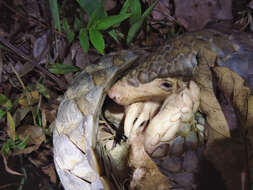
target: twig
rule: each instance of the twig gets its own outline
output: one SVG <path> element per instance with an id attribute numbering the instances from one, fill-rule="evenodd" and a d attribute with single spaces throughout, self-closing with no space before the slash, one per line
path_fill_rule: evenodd
<path id="1" fill-rule="evenodd" d="M 14 175 L 22 176 L 24 175 L 20 173 L 13 170 L 8 167 L 7 161 L 4 155 L 2 154 L 1 153 L 5 167 L 6 172 L 7 172 Z"/>
<path id="2" fill-rule="evenodd" d="M 28 93 L 24 84 L 21 78 L 14 67 L 13 66 L 11 62 L 10 65 L 12 69 L 12 70 L 15 74 L 24 91 L 24 92 L 26 95 L 27 101 L 30 106 L 31 103 L 31 97 L 29 93 Z"/>
<path id="3" fill-rule="evenodd" d="M 0 38 L 0 42 L 9 48 L 15 53 L 19 56 L 26 60 L 30 62 L 42 72 L 46 74 L 46 75 L 52 79 L 58 84 L 61 89 L 66 89 L 66 84 L 63 82 L 61 80 L 51 73 L 44 68 L 39 65 L 38 62 L 31 58 L 27 56 L 21 51 L 13 45 L 10 43 L 5 39 L 1 37 Z"/>
<path id="4" fill-rule="evenodd" d="M 16 186 L 18 185 L 15 184 L 5 184 L 1 186 L 0 185 L 0 189 L 6 189 L 7 187 Z"/>

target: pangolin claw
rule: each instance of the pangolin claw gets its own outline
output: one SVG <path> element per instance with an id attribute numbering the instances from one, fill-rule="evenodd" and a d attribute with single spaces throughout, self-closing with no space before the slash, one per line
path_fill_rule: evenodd
<path id="1" fill-rule="evenodd" d="M 135 136 L 142 132 L 149 121 L 155 114 L 160 106 L 160 103 L 156 102 L 137 102 L 139 103 L 134 103 L 129 106 L 126 111 L 126 116 L 124 124 L 124 134 L 129 138 L 131 138 L 131 136 Z"/>
<path id="2" fill-rule="evenodd" d="M 168 96 L 164 102 L 161 108 L 154 118 L 150 122 L 145 131 L 144 136 L 145 134 L 144 143 L 145 149 L 150 155 L 160 144 L 168 142 L 176 136 L 179 131 L 182 124 L 194 121 L 194 114 L 197 110 L 199 106 L 200 96 L 200 90 L 196 83 L 190 80 L 189 87 L 186 87 L 181 91 Z"/>

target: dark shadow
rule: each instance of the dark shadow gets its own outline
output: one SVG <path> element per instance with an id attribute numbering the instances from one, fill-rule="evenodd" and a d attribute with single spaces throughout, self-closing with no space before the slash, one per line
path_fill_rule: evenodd
<path id="1" fill-rule="evenodd" d="M 198 190 L 228 190 L 225 185 L 221 175 L 215 168 L 210 161 L 209 161 L 205 158 L 203 158 L 200 162 L 200 171 L 197 177 L 197 178 L 200 183 L 199 184 Z"/>

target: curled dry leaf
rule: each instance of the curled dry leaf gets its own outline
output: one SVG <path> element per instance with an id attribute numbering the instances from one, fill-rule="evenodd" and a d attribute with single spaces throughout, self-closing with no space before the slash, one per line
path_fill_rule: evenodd
<path id="1" fill-rule="evenodd" d="M 218 82 L 218 86 L 228 98 L 229 96 L 231 100 L 235 109 L 241 125 L 246 128 L 253 126 L 253 109 L 249 109 L 253 107 L 252 102 L 248 101 L 253 98 L 252 97 L 251 91 L 248 87 L 244 85 L 245 82 L 243 78 L 242 78 L 236 73 L 224 67 L 215 67 L 214 70 L 219 80 Z"/>
<path id="2" fill-rule="evenodd" d="M 201 93 L 206 95 L 201 99 L 205 102 L 202 105 L 202 109 L 206 112 L 209 126 L 208 129 L 208 142 L 206 148 L 205 153 L 208 159 L 211 160 L 215 167 L 218 168 L 229 190 L 230 189 L 241 189 L 241 174 L 246 166 L 245 164 L 245 160 L 250 159 L 245 157 L 244 146 L 240 139 L 234 137 L 233 129 L 234 128 L 230 129 L 228 123 L 228 118 L 226 118 L 222 109 L 218 104 L 219 104 L 218 100 L 214 101 L 215 96 L 210 93 L 207 89 Z M 252 95 L 249 88 L 244 85 L 244 81 L 239 75 L 225 67 L 215 67 L 214 70 L 215 76 L 217 79 L 217 86 L 219 90 L 224 96 L 228 98 L 232 105 L 235 112 L 240 125 L 236 132 L 237 134 L 243 130 L 250 129 L 253 125 L 253 108 Z M 223 123 L 223 128 L 217 126 Z M 208 106 L 209 102 L 214 104 Z M 215 118 L 211 117 L 215 114 Z M 209 98 L 207 95 L 209 93 Z M 227 134 L 225 133 L 227 130 Z"/>

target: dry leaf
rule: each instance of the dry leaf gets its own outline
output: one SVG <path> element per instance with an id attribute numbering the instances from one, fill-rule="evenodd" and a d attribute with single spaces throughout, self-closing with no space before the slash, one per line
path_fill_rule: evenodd
<path id="1" fill-rule="evenodd" d="M 35 146 L 31 146 L 24 148 L 26 149 L 20 150 L 18 149 L 14 151 L 12 155 L 14 156 L 22 154 L 29 154 L 34 151 L 38 149 L 40 147 L 37 145 L 33 145 Z"/>
<path id="2" fill-rule="evenodd" d="M 15 130 L 16 130 L 15 127 L 15 122 L 10 112 L 7 112 L 7 119 L 9 128 L 8 129 L 9 135 L 14 142 L 15 140 L 16 133 Z"/>
<path id="3" fill-rule="evenodd" d="M 231 97 L 231 100 L 238 116 L 242 127 L 248 128 L 252 126 L 253 126 L 253 107 L 252 96 L 249 88 L 245 86 L 244 85 L 245 81 L 236 73 L 225 67 L 215 67 L 214 70 L 219 80 L 218 82 L 218 86 L 223 92 L 227 97 Z"/>
<path id="4" fill-rule="evenodd" d="M 230 0 L 186 0 L 188 1 L 182 0 L 173 1 L 175 2 L 175 12 L 176 18 L 180 24 L 181 23 L 188 31 L 194 31 L 198 30 L 203 29 L 206 24 L 212 21 L 223 20 L 227 20 L 232 19 L 232 1 Z"/>
<path id="5" fill-rule="evenodd" d="M 253 0 L 251 0 L 249 4 L 248 5 L 249 8 L 253 9 Z"/>
<path id="6" fill-rule="evenodd" d="M 20 105 L 25 106 L 29 106 L 39 102 L 39 93 L 36 89 L 35 91 L 29 92 L 30 98 L 30 104 L 28 103 L 26 95 L 23 93 L 19 99 L 19 101 L 18 101 Z"/>
<path id="7" fill-rule="evenodd" d="M 27 144 L 28 145 L 25 149 L 21 150 L 15 150 L 15 153 L 14 151 L 13 155 L 24 154 L 28 154 L 38 149 L 45 139 L 46 138 L 43 132 L 42 128 L 29 125 L 27 126 L 22 126 L 18 128 L 17 132 L 16 132 L 19 137 L 20 140 L 24 140 L 25 138 L 29 136 L 29 138 Z M 30 145 L 32 146 L 29 146 Z"/>
<path id="8" fill-rule="evenodd" d="M 44 167 L 42 169 L 43 173 L 49 176 L 50 177 L 50 181 L 54 184 L 56 184 L 57 180 L 57 179 L 54 166 L 53 164 L 48 165 L 50 166 Z"/>
<path id="9" fill-rule="evenodd" d="M 215 168 L 219 170 L 229 190 L 230 189 L 241 189 L 241 175 L 246 167 L 245 160 L 246 160 L 243 141 L 239 138 L 231 137 L 232 131 L 230 131 L 228 123 L 221 106 L 216 97 L 213 91 L 213 87 L 209 84 L 213 81 L 214 77 L 217 78 L 216 83 L 217 87 L 220 92 L 220 95 L 224 95 L 225 99 L 232 105 L 233 110 L 236 114 L 236 119 L 240 120 L 241 127 L 248 128 L 253 125 L 253 108 L 252 96 L 248 87 L 244 86 L 244 80 L 236 73 L 225 67 L 213 67 L 214 75 L 211 75 L 210 70 L 208 72 L 208 68 L 205 69 L 205 65 L 200 65 L 199 71 L 197 71 L 197 76 L 198 82 L 202 85 L 201 98 L 201 108 L 207 116 L 208 130 L 208 140 L 205 152 L 207 159 L 211 161 Z M 237 136 L 239 136 L 240 129 L 237 129 Z"/>
<path id="10" fill-rule="evenodd" d="M 41 57 L 42 58 L 46 59 L 45 53 L 47 53 L 49 46 L 49 41 L 48 39 L 50 32 L 48 31 L 43 34 L 43 35 L 36 39 L 33 45 L 33 56 L 35 59 L 39 59 L 39 61 L 41 61 Z"/>
<path id="11" fill-rule="evenodd" d="M 31 107 L 20 107 L 22 108 L 18 108 L 15 113 L 13 117 L 13 118 L 15 122 L 16 126 L 19 126 L 20 122 L 24 119 L 29 112 L 33 110 L 32 109 Z"/>
<path id="12" fill-rule="evenodd" d="M 175 24 L 175 18 L 172 16 L 173 12 L 172 14 L 173 7 L 169 0 L 159 0 L 157 4 L 154 8 L 151 13 L 152 17 L 151 23 L 152 25 L 152 27 L 156 28 L 161 33 L 167 34 Z M 149 5 L 150 6 L 157 1 L 153 0 L 150 0 L 152 1 L 148 1 Z M 165 24 L 168 27 L 164 27 Z"/>
<path id="13" fill-rule="evenodd" d="M 228 124 L 225 117 L 221 107 L 214 93 L 213 85 L 212 80 L 212 74 L 208 65 L 209 64 L 202 64 L 197 68 L 195 76 L 195 80 L 201 89 L 200 108 L 200 109 L 206 116 L 207 123 L 209 124 L 210 128 L 206 129 L 208 130 L 208 140 L 207 144 L 209 144 L 219 139 L 228 138 L 230 137 L 230 133 Z M 199 62 L 205 62 L 205 60 L 203 60 Z M 207 145 L 207 149 L 208 149 L 208 145 Z"/>
<path id="14" fill-rule="evenodd" d="M 45 139 L 45 136 L 41 127 L 37 127 L 30 125 L 26 126 L 23 126 L 19 127 L 16 133 L 17 133 L 20 139 L 20 140 L 24 140 L 25 138 L 25 137 L 29 136 L 28 145 L 32 145 L 32 144 L 36 145 L 40 145 Z"/>

